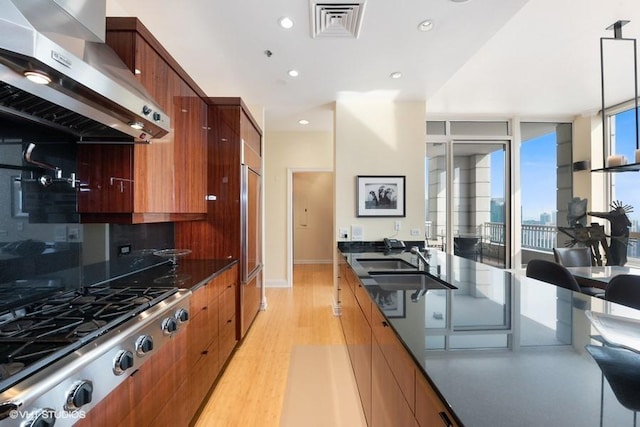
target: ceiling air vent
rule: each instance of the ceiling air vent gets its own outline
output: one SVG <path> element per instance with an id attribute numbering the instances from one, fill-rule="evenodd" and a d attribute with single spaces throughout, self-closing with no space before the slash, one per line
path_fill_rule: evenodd
<path id="1" fill-rule="evenodd" d="M 356 1 L 347 3 L 333 3 L 329 1 L 323 1 L 311 0 L 312 38 L 318 38 L 351 37 L 358 38 L 362 22 L 362 18 L 365 6 L 365 0 Z"/>

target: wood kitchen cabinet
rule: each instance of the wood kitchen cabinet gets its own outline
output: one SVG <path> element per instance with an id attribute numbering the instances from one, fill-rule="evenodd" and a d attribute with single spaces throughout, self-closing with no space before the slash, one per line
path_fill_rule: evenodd
<path id="1" fill-rule="evenodd" d="M 438 396 L 429 382 L 421 374 L 416 377 L 416 407 L 415 416 L 419 426 L 424 427 L 440 426 L 445 427 L 456 427 L 453 417 L 442 401 Z"/>
<path id="2" fill-rule="evenodd" d="M 414 414 L 410 406 L 395 379 L 390 366 L 384 356 L 377 340 L 374 337 L 372 348 L 372 409 L 370 427 L 416 426 Z"/>
<path id="3" fill-rule="evenodd" d="M 368 425 L 371 425 L 371 413 L 372 409 L 371 390 L 372 334 L 370 325 L 371 307 L 371 300 L 365 301 L 361 305 L 356 296 L 357 290 L 361 285 L 350 269 L 346 264 L 340 264 L 339 275 L 340 298 L 342 310 L 341 318 L 343 330 L 363 409 Z"/>
<path id="4" fill-rule="evenodd" d="M 262 288 L 262 268 L 261 237 L 262 233 L 261 210 L 262 131 L 240 98 L 205 98 L 208 105 L 208 122 L 212 128 L 207 154 L 207 193 L 216 199 L 208 202 L 206 221 L 183 222 L 175 224 L 175 242 L 178 247 L 188 247 L 193 251 L 190 257 L 200 259 L 237 259 L 239 263 L 236 296 L 236 338 L 242 339 L 260 309 Z"/>
<path id="5" fill-rule="evenodd" d="M 219 337 L 219 350 L 218 354 L 220 367 L 224 366 L 227 361 L 230 357 L 237 343 L 236 334 L 236 305 L 237 283 L 237 267 L 233 267 L 222 274 L 217 284 L 219 288 L 219 304 L 220 308 L 218 321 Z"/>
<path id="6" fill-rule="evenodd" d="M 187 361 L 188 371 L 186 375 L 189 379 L 188 392 L 183 395 L 183 403 L 188 409 L 190 419 L 196 413 L 234 349 L 237 342 L 235 332 L 235 315 L 237 276 L 237 265 L 233 265 L 201 287 L 194 291 L 190 303 L 190 310 L 191 316 L 188 330 L 187 349 Z"/>
<path id="7" fill-rule="evenodd" d="M 415 386 L 416 370 L 415 363 L 396 336 L 395 333 L 389 325 L 382 314 L 376 306 L 372 310 L 372 331 L 381 352 L 389 367 L 391 373 L 412 413 L 415 409 Z"/>
<path id="8" fill-rule="evenodd" d="M 341 254 L 338 254 L 338 275 L 339 297 L 341 305 L 341 322 L 367 424 L 371 427 L 411 426 L 416 427 L 456 426 L 452 415 L 399 339 L 369 295 L 361 281 L 346 262 Z"/>
<path id="9" fill-rule="evenodd" d="M 80 144 L 78 155 L 78 172 L 81 188 L 78 198 L 78 206 L 82 222 L 142 223 L 204 219 L 206 212 L 206 194 L 207 108 L 202 91 L 142 24 L 135 18 L 107 18 L 106 41 L 137 76 L 149 93 L 170 117 L 171 131 L 163 138 L 154 140 L 149 144 L 116 145 L 112 144 Z"/>

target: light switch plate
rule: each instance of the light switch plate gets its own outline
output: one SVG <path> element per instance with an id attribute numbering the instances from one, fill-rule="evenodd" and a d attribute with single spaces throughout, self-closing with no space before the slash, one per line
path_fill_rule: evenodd
<path id="1" fill-rule="evenodd" d="M 351 225 L 351 240 L 354 241 L 362 241 L 363 239 L 363 227 L 360 225 Z"/>

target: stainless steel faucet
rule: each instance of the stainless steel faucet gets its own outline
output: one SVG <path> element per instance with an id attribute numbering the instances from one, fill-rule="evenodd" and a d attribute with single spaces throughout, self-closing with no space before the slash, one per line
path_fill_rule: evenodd
<path id="1" fill-rule="evenodd" d="M 429 266 L 428 260 L 425 257 L 420 251 L 418 247 L 414 246 L 410 249 L 411 253 L 417 256 L 419 260 L 418 265 L 418 270 L 426 270 Z"/>
<path id="2" fill-rule="evenodd" d="M 427 293 L 427 288 L 426 290 L 423 286 L 422 288 L 417 290 L 413 293 L 410 295 L 411 299 L 411 301 L 415 303 L 419 302 L 420 298 Z"/>

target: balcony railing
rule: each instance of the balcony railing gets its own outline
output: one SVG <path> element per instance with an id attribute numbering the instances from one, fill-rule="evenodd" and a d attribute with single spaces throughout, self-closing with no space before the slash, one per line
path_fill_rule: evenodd
<path id="1" fill-rule="evenodd" d="M 551 252 L 552 248 L 556 246 L 557 229 L 555 225 L 544 225 L 524 224 L 521 228 L 521 244 L 523 248 L 533 249 Z M 504 246 L 505 240 L 505 224 L 496 222 L 487 222 L 478 227 L 478 234 L 482 236 L 483 244 L 500 245 Z M 426 238 L 435 240 L 440 237 L 431 221 L 426 221 Z"/>

